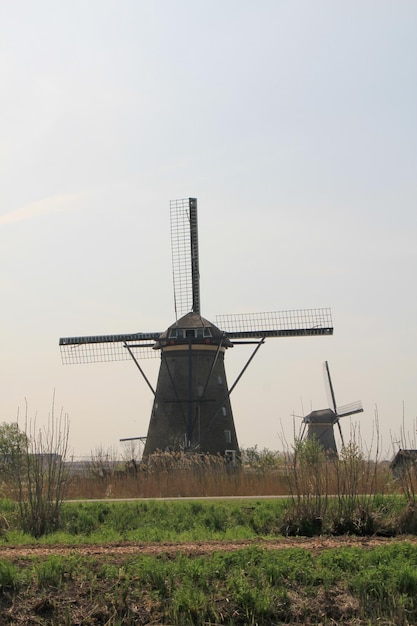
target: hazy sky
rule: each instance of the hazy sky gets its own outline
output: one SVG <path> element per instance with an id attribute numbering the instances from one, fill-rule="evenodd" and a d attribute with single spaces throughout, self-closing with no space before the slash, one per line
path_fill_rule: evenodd
<path id="1" fill-rule="evenodd" d="M 146 435 L 152 402 L 151 394 L 133 363 L 62 366 L 58 345 L 59 337 L 164 330 L 174 321 L 169 222 L 169 199 L 198 197 L 202 314 L 212 322 L 217 314 L 332 307 L 335 336 L 268 340 L 259 352 L 231 397 L 240 445 L 279 449 L 300 425 L 300 414 L 328 406 L 321 365 L 328 360 L 339 405 L 361 398 L 366 412 L 342 424 L 346 435 L 358 423 L 363 441 L 371 447 L 377 411 L 383 448 L 389 453 L 392 440 L 398 440 L 403 417 L 406 430 L 414 438 L 417 413 L 417 122 L 417 3 L 413 0 L 259 0 L 70 0 L 0 0 L 0 218 L 1 360 L 0 421 L 13 421 L 27 409 L 40 426 L 46 422 L 55 390 L 57 411 L 62 407 L 70 416 L 70 449 L 77 455 L 88 455 L 99 448 L 121 450 L 119 438 Z M 225 355 L 230 385 L 251 353 L 237 346 Z M 145 372 L 155 383 L 159 362 L 144 361 Z"/>

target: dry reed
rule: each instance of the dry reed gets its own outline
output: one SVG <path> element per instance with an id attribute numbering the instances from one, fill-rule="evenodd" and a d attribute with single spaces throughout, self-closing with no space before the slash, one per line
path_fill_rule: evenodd
<path id="1" fill-rule="evenodd" d="M 146 463 L 138 463 L 136 467 L 116 462 L 104 472 L 98 474 L 87 467 L 84 472 L 73 477 L 68 492 L 68 498 L 150 498 L 244 496 L 293 496 L 297 494 L 312 497 L 334 495 L 342 495 L 347 497 L 352 489 L 358 494 L 369 493 L 370 488 L 375 492 L 400 491 L 400 485 L 393 485 L 391 475 L 385 464 L 364 462 L 358 469 L 358 464 L 350 468 L 350 472 L 358 472 L 353 476 L 348 476 L 346 467 L 341 468 L 340 461 L 323 458 L 313 472 L 308 473 L 310 468 L 299 468 L 290 457 L 285 462 L 282 458 L 277 464 L 266 467 L 243 463 L 232 466 L 228 465 L 222 457 L 218 456 L 162 452 L 156 454 Z"/>

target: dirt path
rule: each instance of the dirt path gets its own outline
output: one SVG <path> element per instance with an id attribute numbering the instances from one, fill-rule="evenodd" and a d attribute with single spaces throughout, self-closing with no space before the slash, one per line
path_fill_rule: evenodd
<path id="1" fill-rule="evenodd" d="M 75 545 L 65 546 L 55 545 L 45 546 L 33 545 L 0 547 L 0 559 L 5 559 L 13 561 L 20 561 L 30 557 L 46 558 L 51 555 L 61 555 L 82 554 L 86 556 L 99 558 L 111 556 L 116 559 L 120 556 L 145 554 L 143 555 L 154 555 L 165 554 L 174 556 L 179 553 L 195 556 L 205 555 L 218 551 L 233 551 L 253 546 L 261 547 L 273 550 L 279 550 L 291 548 L 300 548 L 307 549 L 315 553 L 328 549 L 340 547 L 358 547 L 369 549 L 378 546 L 401 542 L 406 540 L 413 543 L 417 543 L 417 537 L 399 537 L 393 538 L 371 537 L 365 538 L 344 536 L 342 537 L 287 538 L 272 540 L 252 540 L 232 541 L 182 542 L 156 543 L 142 543 L 130 542 L 88 545 Z"/>

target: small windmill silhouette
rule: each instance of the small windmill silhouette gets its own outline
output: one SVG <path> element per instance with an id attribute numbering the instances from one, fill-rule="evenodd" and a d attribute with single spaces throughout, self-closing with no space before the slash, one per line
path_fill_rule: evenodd
<path id="1" fill-rule="evenodd" d="M 337 456 L 337 448 L 334 433 L 334 426 L 337 425 L 339 432 L 343 448 L 345 446 L 340 420 L 343 417 L 363 412 L 362 403 L 358 401 L 338 407 L 336 403 L 334 389 L 331 378 L 329 366 L 327 361 L 324 362 L 324 377 L 326 390 L 329 403 L 333 408 L 322 409 L 313 411 L 303 418 L 302 427 L 301 439 L 311 439 L 315 438 L 327 453 L 331 456 Z"/>

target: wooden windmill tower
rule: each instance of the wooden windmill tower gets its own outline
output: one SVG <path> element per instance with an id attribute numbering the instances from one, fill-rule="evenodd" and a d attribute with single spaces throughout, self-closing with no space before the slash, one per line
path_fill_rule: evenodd
<path id="1" fill-rule="evenodd" d="M 340 418 L 363 412 L 362 403 L 358 401 L 339 407 L 337 407 L 334 390 L 327 360 L 324 364 L 324 374 L 326 390 L 329 402 L 333 408 L 322 409 L 313 411 L 303 418 L 303 428 L 301 438 L 303 439 L 306 435 L 308 440 L 315 438 L 327 453 L 331 456 L 337 456 L 337 448 L 334 433 L 334 426 L 337 425 L 339 432 L 342 445 L 344 447 L 344 440 L 340 423 Z"/>
<path id="2" fill-rule="evenodd" d="M 198 243 L 197 200 L 193 197 L 170 202 L 171 236 L 176 321 L 164 331 L 115 335 L 60 338 L 60 342 L 63 364 L 133 359 L 154 396 L 153 405 L 144 452 L 145 457 L 159 450 L 194 450 L 199 452 L 234 456 L 239 449 L 230 400 L 230 395 L 261 345 L 270 337 L 314 336 L 331 335 L 333 331 L 330 309 L 314 309 L 254 314 L 217 316 L 215 325 L 201 316 Z M 224 362 L 226 350 L 238 344 L 254 344 L 254 350 L 233 385 L 228 387 Z M 160 357 L 161 363 L 156 388 L 150 383 L 138 361 L 151 355 Z"/>

